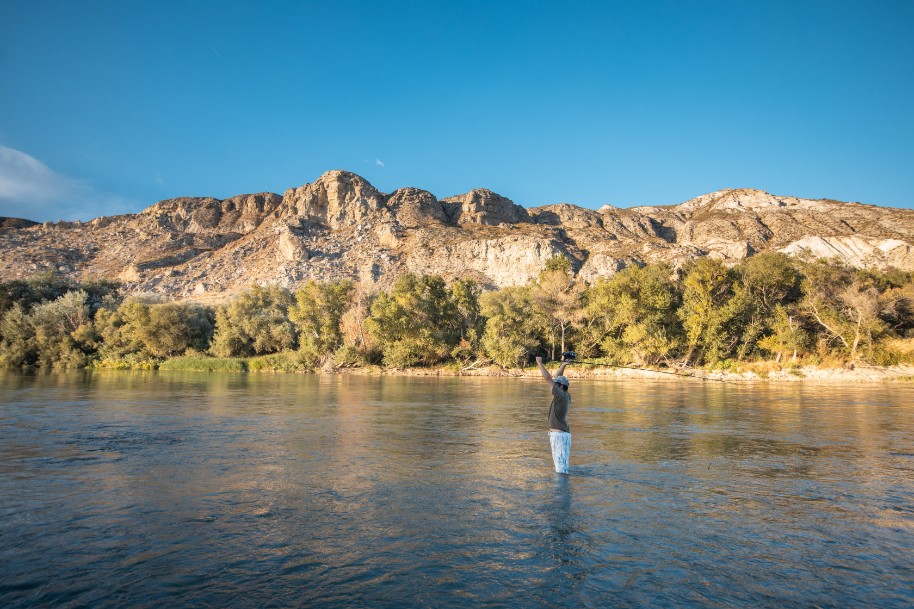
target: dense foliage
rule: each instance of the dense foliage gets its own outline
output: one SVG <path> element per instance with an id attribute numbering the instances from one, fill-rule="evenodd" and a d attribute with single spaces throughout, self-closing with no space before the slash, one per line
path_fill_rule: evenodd
<path id="1" fill-rule="evenodd" d="M 677 270 L 664 265 L 633 266 L 588 285 L 575 278 L 569 259 L 554 257 L 531 284 L 484 292 L 474 281 L 458 279 L 449 283 L 437 276 L 402 275 L 390 289 L 370 293 L 351 281 L 308 282 L 293 292 L 276 286 L 253 287 L 214 309 L 197 304 L 160 302 L 150 297 L 121 298 L 117 285 L 110 282 L 73 283 L 52 274 L 0 283 L 0 364 L 18 367 L 103 367 L 232 370 L 303 370 L 326 366 L 357 366 L 376 364 L 392 367 L 447 365 L 464 368 L 492 363 L 506 368 L 526 366 L 534 350 L 545 349 L 554 355 L 569 348 L 610 365 L 655 366 L 681 364 L 724 368 L 741 362 L 774 361 L 784 365 L 866 363 L 880 365 L 914 361 L 914 282 L 910 273 L 861 270 L 822 260 L 800 260 L 776 253 L 755 255 L 730 268 L 711 258 L 698 259 Z"/>

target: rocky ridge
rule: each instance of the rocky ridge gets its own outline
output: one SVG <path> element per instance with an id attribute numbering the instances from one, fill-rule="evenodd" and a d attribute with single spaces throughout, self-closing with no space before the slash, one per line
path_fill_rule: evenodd
<path id="1" fill-rule="evenodd" d="M 11 218 L 0 221 L 0 279 L 25 277 L 49 269 L 81 279 L 101 277 L 123 280 L 130 291 L 160 293 L 170 298 L 218 301 L 254 284 L 274 283 L 292 288 L 309 279 L 348 278 L 384 287 L 405 271 L 472 278 L 491 288 L 525 283 L 536 276 L 551 256 L 568 255 L 578 276 L 589 282 L 630 265 L 665 261 L 675 266 L 697 257 L 712 256 L 731 264 L 756 253 L 772 250 L 840 259 L 852 266 L 914 270 L 914 211 L 841 202 L 776 196 L 759 190 L 733 189 L 710 193 L 673 206 L 587 209 L 564 203 L 528 209 L 484 188 L 442 199 L 419 188 L 402 188 L 385 195 L 360 176 L 344 171 L 329 171 L 310 184 L 288 190 L 283 194 L 259 193 L 223 199 L 185 197 L 158 202 L 138 214 L 96 218 L 88 222 L 35 223 Z"/>

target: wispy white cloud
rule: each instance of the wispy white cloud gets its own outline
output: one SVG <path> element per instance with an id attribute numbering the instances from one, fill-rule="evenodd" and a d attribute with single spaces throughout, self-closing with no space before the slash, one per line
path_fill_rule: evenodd
<path id="1" fill-rule="evenodd" d="M 124 212 L 132 207 L 127 199 L 110 193 L 99 192 L 83 180 L 76 180 L 59 174 L 37 159 L 24 152 L 0 145 L 0 216 L 20 217 L 38 221 L 64 219 L 69 220 L 80 219 L 87 220 L 98 216 Z"/>
<path id="2" fill-rule="evenodd" d="M 38 160 L 23 152 L 0 145 L 0 201 L 12 201 L 28 199 L 38 202 L 44 202 L 58 197 L 70 190 L 78 188 L 79 184 L 56 174 Z"/>
<path id="3" fill-rule="evenodd" d="M 375 159 L 375 164 L 379 167 L 385 167 L 385 164 L 379 159 Z"/>

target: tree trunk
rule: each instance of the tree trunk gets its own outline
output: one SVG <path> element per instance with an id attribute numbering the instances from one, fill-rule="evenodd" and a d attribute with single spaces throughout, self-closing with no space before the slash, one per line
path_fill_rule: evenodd
<path id="1" fill-rule="evenodd" d="M 841 334 L 834 330 L 827 324 L 822 320 L 819 314 L 817 307 L 813 303 L 809 303 L 811 308 L 814 316 L 817 322 L 821 325 L 830 333 L 835 337 L 838 338 L 845 347 L 851 347 L 846 340 Z"/>
<path id="2" fill-rule="evenodd" d="M 862 314 L 858 309 L 857 314 L 857 322 L 855 330 L 855 335 L 852 347 L 851 348 L 851 360 L 854 361 L 857 359 L 856 354 L 859 343 L 861 336 Z"/>

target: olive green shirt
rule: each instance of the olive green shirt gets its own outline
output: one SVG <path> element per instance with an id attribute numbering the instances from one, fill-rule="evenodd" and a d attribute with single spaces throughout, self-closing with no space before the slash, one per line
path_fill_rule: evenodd
<path id="1" fill-rule="evenodd" d="M 553 383 L 552 388 L 553 399 L 549 411 L 549 428 L 571 433 L 567 420 L 567 416 L 571 402 L 571 396 L 559 383 Z"/>

